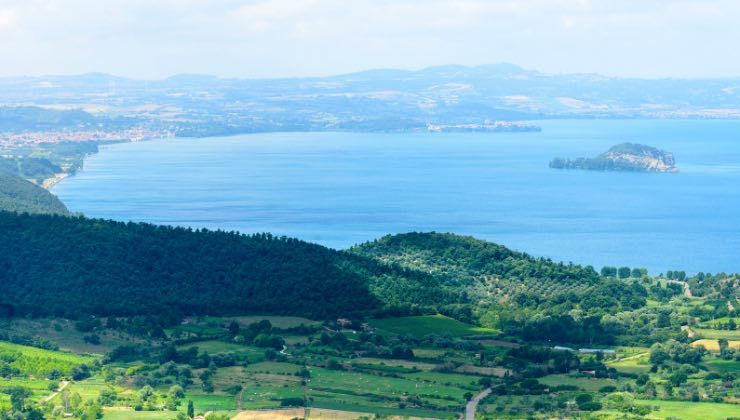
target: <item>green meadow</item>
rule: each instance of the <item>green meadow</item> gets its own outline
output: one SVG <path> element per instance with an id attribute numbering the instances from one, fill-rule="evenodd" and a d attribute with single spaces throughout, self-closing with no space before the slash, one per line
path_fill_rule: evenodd
<path id="1" fill-rule="evenodd" d="M 42 377 L 49 374 L 51 371 L 56 370 L 68 375 L 74 367 L 84 364 L 91 364 L 96 358 L 91 356 L 55 351 L 46 350 L 33 347 L 19 345 L 0 341 L 0 358 L 7 360 L 12 360 L 9 364 L 13 367 L 19 369 L 22 374 L 32 375 Z"/>
<path id="2" fill-rule="evenodd" d="M 672 401 L 651 400 L 649 401 L 639 401 L 638 404 L 656 407 L 659 409 L 650 413 L 649 417 L 661 419 L 677 419 L 718 420 L 740 418 L 740 405 L 735 404 L 704 402 Z"/>
<path id="3" fill-rule="evenodd" d="M 493 329 L 473 326 L 442 315 L 432 315 L 428 316 L 418 316 L 395 318 L 377 319 L 370 321 L 370 325 L 376 328 L 398 334 L 409 334 L 416 337 L 423 337 L 430 334 L 447 335 L 455 337 L 459 337 L 477 335 L 489 335 L 498 334 L 497 330 Z"/>

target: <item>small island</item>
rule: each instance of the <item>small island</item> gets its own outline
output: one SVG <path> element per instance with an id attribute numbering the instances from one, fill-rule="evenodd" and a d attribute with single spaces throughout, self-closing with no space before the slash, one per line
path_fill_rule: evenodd
<path id="1" fill-rule="evenodd" d="M 573 159 L 555 158 L 550 162 L 549 167 L 557 169 L 575 169 L 601 171 L 621 171 L 674 173 L 678 171 L 673 154 L 653 147 L 640 144 L 623 143 L 614 146 L 604 153 L 592 158 L 579 158 Z"/>

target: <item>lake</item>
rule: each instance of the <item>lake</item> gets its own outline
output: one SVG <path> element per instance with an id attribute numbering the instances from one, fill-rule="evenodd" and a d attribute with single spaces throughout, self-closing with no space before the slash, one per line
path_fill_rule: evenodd
<path id="1" fill-rule="evenodd" d="M 544 128 L 540 133 L 276 133 L 217 138 L 169 139 L 107 146 L 86 160 L 84 170 L 58 184 L 53 190 L 71 210 L 93 217 L 251 232 L 268 231 L 340 248 L 388 234 L 412 231 L 441 231 L 472 235 L 539 256 L 585 264 L 648 267 L 653 274 L 674 268 L 694 272 L 740 272 L 740 122 L 721 120 L 550 120 L 535 122 Z M 674 152 L 681 173 L 670 174 L 564 171 L 547 168 L 550 158 L 592 156 L 624 141 L 643 143 Z"/>

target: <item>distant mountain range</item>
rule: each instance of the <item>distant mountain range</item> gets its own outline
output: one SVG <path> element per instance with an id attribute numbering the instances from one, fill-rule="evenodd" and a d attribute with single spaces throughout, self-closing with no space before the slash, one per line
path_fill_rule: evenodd
<path id="1" fill-rule="evenodd" d="M 11 107 L 32 105 L 58 109 L 80 109 L 107 117 L 129 117 L 129 122 L 174 130 L 178 135 L 207 135 L 280 130 L 359 130 L 364 131 L 423 130 L 430 125 L 484 124 L 492 122 L 552 118 L 630 118 L 641 117 L 664 118 L 740 118 L 740 79 L 633 79 L 608 77 L 595 74 L 546 74 L 509 64 L 470 67 L 449 65 L 413 71 L 397 70 L 374 70 L 328 77 L 273 79 L 239 79 L 185 74 L 154 81 L 137 80 L 96 73 L 73 76 L 56 76 L 0 78 L 0 104 Z"/>

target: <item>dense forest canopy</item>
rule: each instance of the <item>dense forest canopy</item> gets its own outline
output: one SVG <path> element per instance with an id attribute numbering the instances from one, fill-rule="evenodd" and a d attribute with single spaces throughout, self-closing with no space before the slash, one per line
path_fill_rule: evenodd
<path id="1" fill-rule="evenodd" d="M 0 211 L 24 213 L 60 214 L 63 215 L 69 214 L 68 210 L 58 198 L 42 188 L 30 182 L 13 175 L 8 174 L 0 171 Z"/>
<path id="2" fill-rule="evenodd" d="M 366 313 L 381 309 L 383 305 L 376 295 L 399 306 L 418 304 L 423 306 L 452 301 L 452 297 L 443 294 L 430 276 L 389 266 L 367 259 L 289 238 L 280 238 L 265 234 L 250 235 L 88 219 L 80 217 L 35 216 L 0 212 L 0 278 L 4 292 L 0 303 L 12 304 L 16 313 L 55 316 L 160 314 L 164 311 L 185 314 L 225 314 L 248 313 L 288 314 L 319 318 Z"/>

